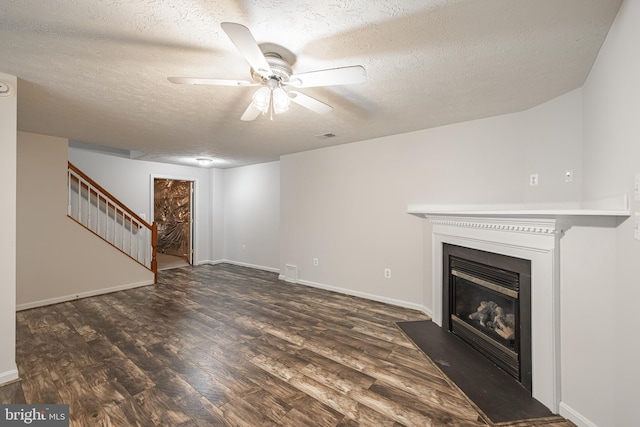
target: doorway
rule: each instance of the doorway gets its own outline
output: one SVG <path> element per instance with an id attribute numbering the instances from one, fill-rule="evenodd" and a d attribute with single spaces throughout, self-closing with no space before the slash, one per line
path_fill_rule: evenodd
<path id="1" fill-rule="evenodd" d="M 187 266 L 193 264 L 193 181 L 164 178 L 154 178 L 153 183 L 154 195 L 153 216 L 158 228 L 158 239 L 157 252 L 158 270 Z"/>

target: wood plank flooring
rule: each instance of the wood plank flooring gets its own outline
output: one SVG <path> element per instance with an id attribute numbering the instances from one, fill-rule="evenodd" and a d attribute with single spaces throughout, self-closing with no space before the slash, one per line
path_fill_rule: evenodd
<path id="1" fill-rule="evenodd" d="M 349 427 L 362 426 L 481 426 L 490 424 L 474 406 L 400 330 L 394 322 L 426 319 L 423 313 L 277 280 L 276 274 L 225 264 L 160 271 L 158 287 L 149 286 L 25 311 L 17 312 L 17 360 L 21 381 L 0 387 L 0 403 L 69 403 L 72 426 L 230 426 L 247 427 L 278 426 Z M 500 425 L 565 427 L 574 425 L 560 417 Z"/>
<path id="2" fill-rule="evenodd" d="M 174 255 L 165 254 L 158 252 L 157 255 L 157 262 L 158 270 L 164 270 L 169 269 L 190 266 L 189 262 L 187 258 Z"/>

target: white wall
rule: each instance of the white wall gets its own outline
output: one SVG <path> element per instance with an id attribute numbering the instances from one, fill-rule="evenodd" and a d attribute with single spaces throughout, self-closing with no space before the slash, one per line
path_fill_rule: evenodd
<path id="1" fill-rule="evenodd" d="M 0 181 L 3 185 L 2 198 L 2 207 L 0 211 L 0 224 L 2 224 L 2 233 L 0 233 L 0 384 L 16 379 L 18 375 L 15 359 L 15 324 L 16 286 L 16 178 L 17 168 L 16 163 L 17 93 L 17 77 L 0 73 L 0 80 L 5 83 L 11 85 L 13 96 L 7 97 L 0 97 Z"/>
<path id="2" fill-rule="evenodd" d="M 244 265 L 251 266 L 271 271 L 279 271 L 280 262 L 279 249 L 280 197 L 280 166 L 279 161 L 224 170 L 224 198 L 225 260 Z"/>
<path id="3" fill-rule="evenodd" d="M 153 273 L 138 264 L 67 217 L 67 139 L 61 138 L 18 132 L 17 171 L 17 299 L 18 309 L 23 309 L 130 287 L 153 284 Z"/>
<path id="4" fill-rule="evenodd" d="M 584 131 L 583 191 L 586 198 L 591 198 L 626 192 L 633 196 L 634 177 L 640 170 L 640 56 L 637 51 L 640 38 L 640 2 L 636 0 L 625 0 L 601 50 L 583 89 L 584 105 Z M 638 397 L 640 347 L 637 342 L 639 321 L 637 303 L 640 299 L 640 242 L 633 238 L 633 221 L 631 217 L 610 233 L 615 245 L 615 254 L 602 266 L 609 274 L 604 284 L 593 278 L 586 278 L 581 285 L 586 289 L 601 288 L 603 292 L 592 295 L 583 311 L 575 313 L 576 318 L 581 315 L 583 320 L 597 309 L 600 328 L 608 331 L 608 337 L 594 337 L 596 341 L 574 349 L 575 356 L 580 358 L 587 354 L 610 373 L 607 382 L 614 385 L 612 396 L 596 403 L 584 391 L 578 395 L 579 388 L 593 391 L 596 395 L 601 383 L 590 381 L 590 374 L 585 370 L 573 372 L 570 379 L 575 390 L 567 390 L 567 399 L 594 423 L 600 426 L 628 426 L 640 424 L 640 407 Z M 640 212 L 640 202 L 634 201 L 631 206 L 634 213 Z"/>
<path id="5" fill-rule="evenodd" d="M 225 233 L 224 189 L 224 170 L 218 169 L 212 169 L 209 171 L 210 177 L 210 223 L 210 228 L 211 232 L 210 239 L 210 247 L 211 253 L 209 261 L 214 262 L 224 259 L 225 255 L 224 251 Z"/>
<path id="6" fill-rule="evenodd" d="M 152 220 L 151 214 L 152 202 L 152 176 L 166 178 L 195 181 L 195 255 L 194 264 L 219 260 L 223 252 L 224 234 L 221 228 L 221 206 L 222 195 L 218 193 L 222 176 L 219 170 L 134 160 L 71 147 L 68 156 L 70 161 L 122 202 L 139 214 L 144 214 L 148 220 Z"/>
<path id="7" fill-rule="evenodd" d="M 581 91 L 577 90 L 530 110 L 518 113 L 284 156 L 281 160 L 281 272 L 286 264 L 297 265 L 301 282 L 429 311 L 431 307 L 431 271 L 422 270 L 430 241 L 424 242 L 423 236 L 430 236 L 427 222 L 406 214 L 407 203 L 485 203 L 557 201 L 578 200 L 581 195 Z M 528 179 L 531 172 L 539 173 L 541 185 L 529 188 Z M 577 178 L 571 183 L 564 182 L 564 169 L 573 169 Z M 392 278 L 383 277 L 383 268 L 392 268 Z M 319 266 L 313 266 L 313 258 L 318 258 Z"/>
<path id="8" fill-rule="evenodd" d="M 616 397 L 613 371 L 616 365 L 615 349 L 617 344 L 614 308 L 615 295 L 611 293 L 616 262 L 615 239 L 617 220 L 592 219 L 579 221 L 570 228 L 560 242 L 561 276 L 561 312 L 560 316 L 561 338 L 561 395 L 560 414 L 572 420 L 580 427 L 631 425 L 614 423 L 614 408 Z"/>

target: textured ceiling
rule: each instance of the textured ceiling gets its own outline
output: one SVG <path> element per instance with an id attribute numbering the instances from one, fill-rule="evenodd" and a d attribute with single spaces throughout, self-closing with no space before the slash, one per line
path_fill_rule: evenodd
<path id="1" fill-rule="evenodd" d="M 622 0 L 267 0 L 1 0 L 0 5 L 0 72 L 18 76 L 18 130 L 70 138 L 80 145 L 95 144 L 142 159 L 193 165 L 195 157 L 215 157 L 227 161 L 214 167 L 230 167 L 275 160 L 281 155 L 523 110 L 582 86 Z M 365 83 L 300 90 L 334 107 L 333 111 L 321 116 L 292 103 L 290 110 L 273 118 L 261 117 L 251 123 L 239 120 L 257 88 L 171 84 L 166 77 L 179 76 L 250 80 L 250 67 L 219 25 L 225 21 L 246 24 L 259 44 L 271 44 L 295 57 L 294 73 L 352 65 L 364 65 L 369 76 Z M 317 137 L 327 133 L 336 134 L 334 138 Z"/>

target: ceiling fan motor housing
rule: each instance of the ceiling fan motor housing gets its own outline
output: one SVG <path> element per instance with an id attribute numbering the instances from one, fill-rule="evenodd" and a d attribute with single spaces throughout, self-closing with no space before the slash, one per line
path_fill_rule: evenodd
<path id="1" fill-rule="evenodd" d="M 288 82 L 290 77 L 293 73 L 292 68 L 279 54 L 272 52 L 268 52 L 264 54 L 264 55 L 273 73 L 272 75 L 266 78 L 262 76 L 252 68 L 251 71 L 252 78 L 257 82 L 263 82 L 263 80 L 271 79 L 275 79 L 283 82 Z"/>

